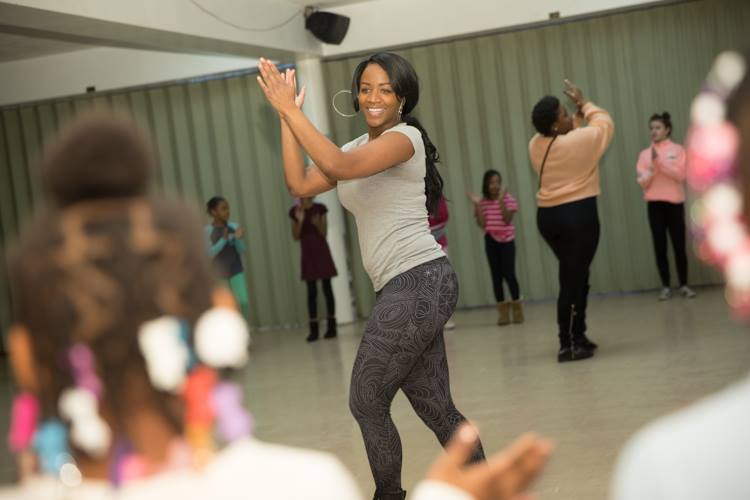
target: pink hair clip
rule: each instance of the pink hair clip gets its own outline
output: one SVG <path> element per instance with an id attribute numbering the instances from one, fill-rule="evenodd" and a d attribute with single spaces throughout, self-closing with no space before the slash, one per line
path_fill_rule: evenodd
<path id="1" fill-rule="evenodd" d="M 37 398 L 31 394 L 24 392 L 15 397 L 12 405 L 11 414 L 11 421 L 8 438 L 10 448 L 14 453 L 19 453 L 30 448 L 37 428 L 37 424 L 40 412 Z"/>
<path id="2" fill-rule="evenodd" d="M 101 381 L 96 373 L 93 353 L 88 345 L 81 343 L 77 343 L 71 347 L 68 353 L 68 358 L 74 373 L 74 379 L 77 387 L 87 389 L 97 397 L 97 399 L 101 399 L 103 392 L 103 387 Z"/>
<path id="3" fill-rule="evenodd" d="M 242 405 L 243 396 L 242 389 L 236 384 L 228 382 L 224 382 L 216 386 L 212 394 L 212 401 L 217 417 L 218 429 L 224 441 L 231 442 L 248 436 L 252 433 L 253 421 L 251 415 L 246 411 Z"/>

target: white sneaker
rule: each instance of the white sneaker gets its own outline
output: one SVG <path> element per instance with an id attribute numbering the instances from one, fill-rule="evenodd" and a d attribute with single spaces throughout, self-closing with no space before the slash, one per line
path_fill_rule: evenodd
<path id="1" fill-rule="evenodd" d="M 456 326 L 455 322 L 451 321 L 449 321 L 444 325 L 444 329 L 447 330 L 452 330 L 456 328 Z"/>
<path id="2" fill-rule="evenodd" d="M 679 290 L 683 297 L 686 298 L 690 299 L 695 298 L 697 294 L 690 288 L 686 285 L 681 287 L 680 288 Z"/>
<path id="3" fill-rule="evenodd" d="M 658 298 L 659 301 L 664 301 L 669 300 L 672 296 L 671 288 L 665 287 L 663 288 L 662 288 Z"/>

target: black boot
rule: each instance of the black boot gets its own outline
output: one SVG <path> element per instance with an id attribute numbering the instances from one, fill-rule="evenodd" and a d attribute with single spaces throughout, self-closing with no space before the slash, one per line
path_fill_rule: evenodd
<path id="1" fill-rule="evenodd" d="M 306 339 L 307 342 L 313 342 L 319 339 L 319 323 L 317 319 L 313 320 L 310 320 L 309 324 L 309 328 L 310 332 Z"/>
<path id="2" fill-rule="evenodd" d="M 560 334 L 560 349 L 557 358 L 559 363 L 571 361 L 576 361 L 586 359 L 592 357 L 594 354 L 593 349 L 588 348 L 581 343 L 575 341 L 575 338 L 571 343 L 571 337 L 566 334 Z"/>
<path id="3" fill-rule="evenodd" d="M 585 332 L 586 328 L 585 317 L 585 312 L 587 307 L 588 299 L 589 292 L 591 287 L 587 283 L 586 287 L 583 305 L 584 319 L 579 327 L 584 331 L 579 335 L 578 340 L 581 345 L 587 349 L 593 351 L 597 349 L 598 345 L 592 341 L 586 336 Z"/>
<path id="4" fill-rule="evenodd" d="M 328 317 L 327 324 L 327 328 L 323 338 L 327 339 L 334 338 L 337 336 L 337 325 L 335 317 Z"/>
<path id="5" fill-rule="evenodd" d="M 573 335 L 573 327 L 576 316 L 576 310 L 575 305 L 571 305 L 571 314 L 568 331 L 559 333 L 560 349 L 557 358 L 559 363 L 571 361 L 576 361 L 586 359 L 593 356 L 593 350 L 586 347 L 583 343 L 579 341 L 579 335 Z"/>
<path id="6" fill-rule="evenodd" d="M 402 491 L 399 493 L 381 494 L 376 491 L 373 500 L 404 500 L 406 497 L 406 491 Z"/>
<path id="7" fill-rule="evenodd" d="M 594 342 L 589 339 L 585 334 L 586 333 L 581 333 L 578 341 L 580 345 L 589 350 L 593 351 L 597 349 L 598 345 Z"/>

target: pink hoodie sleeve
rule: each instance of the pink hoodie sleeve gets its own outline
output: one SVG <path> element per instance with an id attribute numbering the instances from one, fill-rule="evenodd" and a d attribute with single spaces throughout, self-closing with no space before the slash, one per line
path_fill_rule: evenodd
<path id="1" fill-rule="evenodd" d="M 584 116 L 588 126 L 581 130 L 586 130 L 586 135 L 592 143 L 597 161 L 604 153 L 610 144 L 614 134 L 614 124 L 608 112 L 588 101 L 583 108 Z"/>
<path id="2" fill-rule="evenodd" d="M 681 182 L 685 180 L 686 174 L 686 156 L 684 148 L 681 145 L 676 147 L 677 154 L 676 158 L 668 158 L 661 156 L 657 156 L 655 163 L 655 167 L 663 174 L 676 181 Z"/>
<path id="3" fill-rule="evenodd" d="M 651 152 L 650 148 L 639 154 L 637 165 L 636 167 L 637 171 L 637 180 L 642 189 L 647 189 L 653 180 L 654 172 L 650 156 Z"/>
<path id="4" fill-rule="evenodd" d="M 582 111 L 577 111 L 573 116 L 573 125 L 574 129 L 580 128 L 584 125 L 584 121 L 585 119 Z"/>

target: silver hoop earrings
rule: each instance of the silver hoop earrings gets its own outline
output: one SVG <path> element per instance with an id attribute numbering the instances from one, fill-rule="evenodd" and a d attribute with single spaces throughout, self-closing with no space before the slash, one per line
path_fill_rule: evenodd
<path id="1" fill-rule="evenodd" d="M 405 100 L 406 99 L 402 100 L 400 105 L 399 108 L 398 114 L 400 119 L 402 114 L 405 103 Z"/>
<path id="2" fill-rule="evenodd" d="M 359 113 L 356 112 L 352 114 L 346 114 L 341 112 L 336 106 L 335 101 L 336 97 L 343 93 L 347 93 L 352 94 L 351 90 L 346 89 L 342 89 L 333 95 L 331 103 L 333 108 L 334 109 L 336 113 L 345 118 L 350 118 L 355 116 Z"/>

